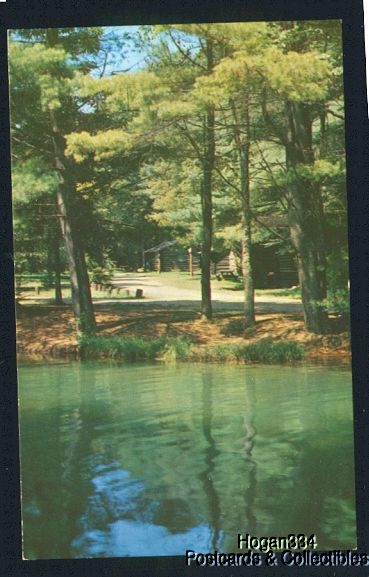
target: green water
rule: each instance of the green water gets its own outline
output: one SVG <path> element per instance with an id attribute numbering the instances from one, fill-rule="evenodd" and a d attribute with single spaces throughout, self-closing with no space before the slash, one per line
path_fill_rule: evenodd
<path id="1" fill-rule="evenodd" d="M 189 548 L 199 551 L 237 551 L 237 536 L 239 532 L 260 536 L 283 536 L 292 533 L 317 534 L 318 549 L 351 548 L 356 546 L 351 375 L 348 370 L 323 367 L 284 367 L 196 365 L 118 365 L 91 363 L 23 364 L 19 372 L 23 535 L 25 558 L 40 558 L 181 555 Z"/>

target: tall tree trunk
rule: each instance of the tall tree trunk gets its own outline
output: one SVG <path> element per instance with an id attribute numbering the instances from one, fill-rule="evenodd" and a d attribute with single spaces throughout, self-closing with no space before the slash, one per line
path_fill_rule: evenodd
<path id="1" fill-rule="evenodd" d="M 76 320 L 78 333 L 83 334 L 89 334 L 94 332 L 95 328 L 95 321 L 92 303 L 90 287 L 84 253 L 80 243 L 80 239 L 77 228 L 73 219 L 70 200 L 67 190 L 61 185 L 57 193 L 58 210 L 61 228 L 66 248 L 67 257 L 71 283 L 72 303 L 74 313 Z"/>
<path id="2" fill-rule="evenodd" d="M 62 290 L 61 283 L 61 270 L 60 253 L 60 249 L 59 234 L 55 231 L 53 246 L 54 254 L 54 276 L 55 274 L 54 280 L 55 300 L 55 304 L 59 305 L 63 304 Z"/>
<path id="3" fill-rule="evenodd" d="M 288 215 L 291 239 L 296 252 L 298 272 L 302 295 L 305 325 L 307 330 L 316 333 L 324 333 L 327 325 L 327 313 L 321 303 L 326 297 L 326 262 L 324 246 L 324 222 L 323 205 L 320 190 L 312 182 L 309 187 L 303 184 L 297 174 L 287 190 L 288 204 Z M 312 124 L 308 105 L 288 102 L 286 107 L 287 129 L 286 158 L 287 166 L 292 172 L 297 169 L 299 164 L 311 164 L 315 161 L 312 145 Z"/>
<path id="4" fill-rule="evenodd" d="M 245 328 L 249 328 L 253 326 L 255 322 L 253 274 L 251 260 L 251 222 L 250 199 L 250 178 L 249 174 L 250 158 L 250 138 L 249 101 L 246 94 L 239 117 L 237 114 L 236 107 L 232 101 L 232 107 L 235 129 L 235 139 L 237 147 L 239 162 L 242 209 L 242 271 L 244 282 L 244 320 Z"/>
<path id="5" fill-rule="evenodd" d="M 50 108 L 49 113 L 51 132 L 54 150 L 55 167 L 59 174 L 59 186 L 57 194 L 57 201 L 59 218 L 66 249 L 71 282 L 72 302 L 78 334 L 88 334 L 95 332 L 95 321 L 91 296 L 90 286 L 80 232 L 75 218 L 79 210 L 75 185 L 72 176 L 72 168 L 71 164 L 65 155 L 65 140 L 59 125 L 56 111 Z M 47 29 L 47 44 L 52 47 L 58 44 L 58 29 Z"/>
<path id="6" fill-rule="evenodd" d="M 204 120 L 204 152 L 202 164 L 203 168 L 203 177 L 201 193 L 202 219 L 202 242 L 201 265 L 201 312 L 202 318 L 212 320 L 211 285 L 211 261 L 212 239 L 212 181 L 215 158 L 215 140 L 214 129 L 215 115 L 213 106 L 208 105 Z M 212 70 L 213 66 L 213 49 L 211 40 L 207 40 L 207 69 L 209 74 Z"/>

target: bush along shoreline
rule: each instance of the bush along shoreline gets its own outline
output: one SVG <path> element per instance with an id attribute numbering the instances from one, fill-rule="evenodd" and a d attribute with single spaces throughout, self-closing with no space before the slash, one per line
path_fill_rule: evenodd
<path id="1" fill-rule="evenodd" d="M 269 338 L 264 338 L 248 344 L 236 343 L 221 344 L 200 347 L 187 338 L 181 337 L 171 339 L 163 337 L 148 339 L 133 337 L 129 338 L 115 336 L 111 337 L 99 336 L 84 336 L 79 339 L 79 356 L 82 360 L 105 359 L 112 359 L 129 362 L 151 361 L 162 361 L 166 362 L 179 361 L 206 362 L 261 363 L 274 364 L 294 362 L 303 360 L 306 350 L 303 345 L 292 341 L 275 342 Z"/>

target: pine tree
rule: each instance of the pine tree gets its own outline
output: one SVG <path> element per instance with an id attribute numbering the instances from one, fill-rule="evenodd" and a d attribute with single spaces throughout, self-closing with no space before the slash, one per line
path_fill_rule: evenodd
<path id="1" fill-rule="evenodd" d="M 74 100 L 71 88 L 71 82 L 78 68 L 86 69 L 86 56 L 97 51 L 101 32 L 97 29 L 39 29 L 39 30 L 14 31 L 10 49 L 10 73 L 12 128 L 13 150 L 36 149 L 38 161 L 46 163 L 51 174 L 57 175 L 57 184 L 49 193 L 56 195 L 59 220 L 65 244 L 71 281 L 73 308 L 79 333 L 89 333 L 94 331 L 95 323 L 83 245 L 80 212 L 84 209 L 76 192 L 75 179 L 75 167 L 65 154 L 65 131 L 78 122 L 78 103 Z"/>

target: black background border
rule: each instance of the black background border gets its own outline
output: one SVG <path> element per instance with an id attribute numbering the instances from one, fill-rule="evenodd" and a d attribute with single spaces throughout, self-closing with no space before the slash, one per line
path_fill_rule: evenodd
<path id="1" fill-rule="evenodd" d="M 359 551 L 369 552 L 369 373 L 368 369 L 369 335 L 369 309 L 368 305 L 369 285 L 369 193 L 368 122 L 366 98 L 363 9 L 361 0 L 110 0 L 27 0 L 8 0 L 0 3 L 0 474 L 0 577 L 85 577 L 130 576 L 145 577 L 199 574 L 197 575 L 268 577 L 287 575 L 305 575 L 321 577 L 325 575 L 369 575 L 368 568 L 283 567 L 221 568 L 185 567 L 184 557 L 165 557 L 23 561 L 21 554 L 19 459 L 15 342 L 15 330 L 12 240 L 7 52 L 7 30 L 11 28 L 81 26 L 101 26 L 187 22 L 229 22 L 233 21 L 342 19 L 343 28 L 346 123 L 346 139 L 350 265 L 354 401 L 356 482 L 356 503 Z M 297 494 L 291 496 L 291 501 L 299 499 Z M 41 460 L 42 455 L 34 455 Z"/>

